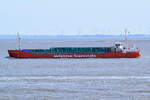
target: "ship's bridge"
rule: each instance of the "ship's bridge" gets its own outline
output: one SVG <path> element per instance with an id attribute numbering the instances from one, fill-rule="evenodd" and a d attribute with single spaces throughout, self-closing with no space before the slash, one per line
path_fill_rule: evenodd
<path id="1" fill-rule="evenodd" d="M 115 51 L 122 51 L 126 48 L 121 44 L 123 43 L 115 43 L 113 47 L 114 49 L 115 47 Z"/>
<path id="2" fill-rule="evenodd" d="M 135 45 L 125 47 L 122 43 L 115 43 L 115 47 L 114 45 L 115 51 L 119 52 L 117 51 L 128 52 L 132 52 L 139 51 L 139 49 L 134 46 Z"/>

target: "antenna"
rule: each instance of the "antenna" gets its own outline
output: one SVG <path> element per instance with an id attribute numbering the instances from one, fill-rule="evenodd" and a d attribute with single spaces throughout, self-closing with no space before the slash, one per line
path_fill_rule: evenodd
<path id="1" fill-rule="evenodd" d="M 19 34 L 19 32 L 17 32 L 17 36 L 18 44 L 18 49 L 21 50 L 21 38 Z"/>

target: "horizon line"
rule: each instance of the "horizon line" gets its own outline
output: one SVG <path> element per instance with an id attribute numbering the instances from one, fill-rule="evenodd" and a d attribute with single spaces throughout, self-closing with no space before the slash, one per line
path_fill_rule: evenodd
<path id="1" fill-rule="evenodd" d="M 19 34 L 22 36 L 122 36 L 125 34 L 46 34 L 42 33 L 44 34 Z M 136 36 L 141 36 L 144 35 L 142 36 L 148 35 L 146 36 L 150 35 L 149 33 L 145 34 L 147 33 L 144 34 L 136 33 L 132 34 L 128 34 L 128 36 L 133 36 L 138 35 Z M 14 34 L 0 34 L 2 36 L 16 36 L 17 34 L 18 33 Z"/>

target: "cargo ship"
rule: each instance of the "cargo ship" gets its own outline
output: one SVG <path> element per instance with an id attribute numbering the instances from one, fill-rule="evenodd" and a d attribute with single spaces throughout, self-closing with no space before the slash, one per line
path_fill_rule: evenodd
<path id="1" fill-rule="evenodd" d="M 139 48 L 134 47 L 129 47 L 125 46 L 120 43 L 116 43 L 112 46 L 104 47 L 59 47 L 44 49 L 21 49 L 20 46 L 20 42 L 19 43 L 19 49 L 17 50 L 8 50 L 9 55 L 10 57 L 19 58 L 136 58 L 141 56 L 141 52 L 140 52 Z M 20 38 L 18 34 L 18 40 L 20 41 Z"/>

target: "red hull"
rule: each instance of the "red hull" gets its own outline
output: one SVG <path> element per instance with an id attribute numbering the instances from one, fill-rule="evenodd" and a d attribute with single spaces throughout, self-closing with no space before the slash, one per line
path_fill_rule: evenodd
<path id="1" fill-rule="evenodd" d="M 19 58 L 136 58 L 140 56 L 141 56 L 141 55 L 140 51 L 130 52 L 126 53 L 120 52 L 115 52 L 100 54 L 50 54 L 42 55 L 38 55 L 23 51 L 19 50 L 8 50 L 9 55 L 10 57 Z"/>

